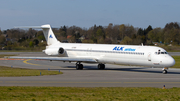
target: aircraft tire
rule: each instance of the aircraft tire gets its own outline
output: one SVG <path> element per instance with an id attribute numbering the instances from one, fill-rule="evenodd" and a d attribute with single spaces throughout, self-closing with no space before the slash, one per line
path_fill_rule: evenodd
<path id="1" fill-rule="evenodd" d="M 163 74 L 167 74 L 167 70 L 163 70 L 162 74 L 163 72 Z"/>
<path id="2" fill-rule="evenodd" d="M 83 70 L 83 64 L 79 64 L 80 66 L 80 70 Z"/>
<path id="3" fill-rule="evenodd" d="M 78 65 L 76 65 L 76 70 L 78 70 Z"/>
<path id="4" fill-rule="evenodd" d="M 76 70 L 82 70 L 83 69 L 83 65 L 81 64 L 76 64 Z"/>
<path id="5" fill-rule="evenodd" d="M 105 69 L 105 64 L 102 64 L 102 69 Z"/>
<path id="6" fill-rule="evenodd" d="M 105 65 L 103 64 L 98 64 L 98 69 L 105 69 Z"/>
<path id="7" fill-rule="evenodd" d="M 76 64 L 76 70 L 79 70 L 80 68 L 79 64 Z"/>
<path id="8" fill-rule="evenodd" d="M 99 65 L 101 64 L 98 64 L 98 68 L 99 70 L 101 66 Z"/>

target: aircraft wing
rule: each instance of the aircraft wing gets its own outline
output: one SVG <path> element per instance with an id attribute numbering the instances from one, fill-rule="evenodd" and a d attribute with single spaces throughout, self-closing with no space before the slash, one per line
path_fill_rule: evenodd
<path id="1" fill-rule="evenodd" d="M 96 59 L 90 58 L 76 57 L 71 58 L 69 57 L 24 57 L 12 56 L 7 58 L 18 59 L 37 59 L 46 60 L 59 61 L 65 61 L 78 62 L 76 61 L 85 62 L 92 62 L 96 63 L 98 61 Z"/>

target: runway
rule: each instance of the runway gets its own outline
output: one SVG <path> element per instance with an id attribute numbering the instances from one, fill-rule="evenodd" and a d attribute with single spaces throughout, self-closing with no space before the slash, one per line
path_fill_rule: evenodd
<path id="1" fill-rule="evenodd" d="M 168 74 L 162 74 L 162 69 L 160 68 L 154 68 L 135 66 L 130 66 L 114 65 L 106 64 L 106 69 L 104 70 L 98 70 L 97 68 L 97 64 L 83 64 L 84 66 L 84 70 L 76 70 L 75 67 L 75 63 L 67 63 L 56 61 L 33 60 L 32 60 L 0 60 L 0 65 L 3 66 L 26 68 L 35 69 L 41 69 L 61 71 L 64 73 L 60 75 L 42 76 L 20 77 L 0 77 L 0 86 L 47 86 L 68 87 L 155 87 L 162 88 L 164 84 L 166 88 L 179 87 L 180 87 L 180 69 L 175 69 L 171 68 L 168 70 Z M 11 53 L 13 54 L 17 54 L 21 56 L 45 56 L 43 53 L 39 52 L 22 52 L 18 53 Z M 4 53 L 0 53 L 1 54 L 8 54 L 3 52 Z"/>

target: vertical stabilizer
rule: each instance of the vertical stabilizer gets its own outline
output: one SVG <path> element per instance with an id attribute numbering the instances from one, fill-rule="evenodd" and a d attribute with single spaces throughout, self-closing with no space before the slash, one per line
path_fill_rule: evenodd
<path id="1" fill-rule="evenodd" d="M 47 45 L 51 45 L 55 43 L 58 43 L 59 42 L 56 38 L 52 30 L 50 25 L 46 24 L 48 25 L 42 25 L 41 27 L 43 31 L 45 38 L 47 42 Z"/>

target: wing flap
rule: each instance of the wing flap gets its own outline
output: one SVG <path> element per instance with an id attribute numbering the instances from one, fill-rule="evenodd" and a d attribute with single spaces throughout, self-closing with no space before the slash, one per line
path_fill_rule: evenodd
<path id="1" fill-rule="evenodd" d="M 78 62 L 76 61 L 85 62 L 97 62 L 95 59 L 91 58 L 86 58 L 76 57 L 72 58 L 68 57 L 23 57 L 11 56 L 13 57 L 9 57 L 7 58 L 18 59 L 36 59 L 47 60 L 60 61 L 65 61 Z"/>

